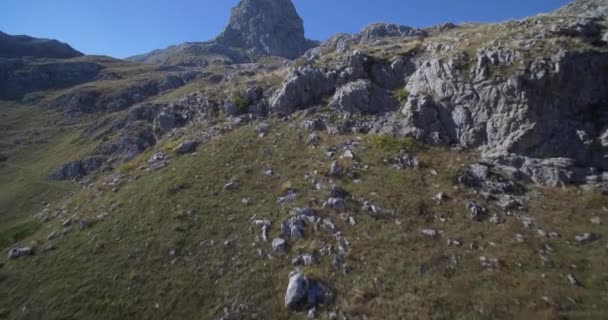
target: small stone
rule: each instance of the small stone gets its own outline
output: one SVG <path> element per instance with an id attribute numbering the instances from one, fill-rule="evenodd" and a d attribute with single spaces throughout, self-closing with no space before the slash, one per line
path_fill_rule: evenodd
<path id="1" fill-rule="evenodd" d="M 500 215 L 496 214 L 495 214 L 488 220 L 493 224 L 498 225 L 503 223 L 503 221 Z"/>
<path id="2" fill-rule="evenodd" d="M 516 234 L 515 237 L 516 241 L 520 243 L 523 243 L 525 241 L 525 237 L 524 236 L 520 234 Z"/>
<path id="3" fill-rule="evenodd" d="M 53 251 L 57 248 L 52 244 L 48 244 L 43 247 L 42 246 L 41 252 L 44 253 L 51 251 Z"/>
<path id="4" fill-rule="evenodd" d="M 559 237 L 559 234 L 556 232 L 552 232 L 548 233 L 548 236 L 551 238 L 555 238 Z"/>
<path id="5" fill-rule="evenodd" d="M 575 240 L 580 243 L 587 243 L 595 241 L 598 237 L 596 235 L 589 233 L 585 233 L 582 235 L 575 236 Z"/>
<path id="6" fill-rule="evenodd" d="M 572 274 L 568 274 L 567 277 L 569 283 L 574 286 L 582 286 L 578 279 Z"/>
<path id="7" fill-rule="evenodd" d="M 355 226 L 357 223 L 354 217 L 350 216 L 352 217 L 349 217 L 348 221 L 350 225 Z"/>
<path id="8" fill-rule="evenodd" d="M 286 195 L 282 196 L 277 198 L 277 204 L 285 204 L 292 201 L 296 199 L 297 195 L 297 193 L 296 193 L 291 190 L 289 191 L 288 191 Z"/>
<path id="9" fill-rule="evenodd" d="M 600 217 L 596 216 L 595 216 L 590 219 L 592 220 L 590 220 L 592 224 L 597 225 L 601 225 L 603 221 L 602 220 Z"/>
<path id="10" fill-rule="evenodd" d="M 537 234 L 541 237 L 546 237 L 548 236 L 546 232 L 542 229 L 540 227 L 537 231 Z"/>
<path id="11" fill-rule="evenodd" d="M 302 254 L 292 260 L 292 265 L 295 266 L 310 266 L 314 264 L 315 262 L 314 258 L 312 255 L 308 254 Z"/>
<path id="12" fill-rule="evenodd" d="M 72 223 L 72 219 L 70 218 L 67 219 L 62 222 L 62 227 L 67 228 L 65 227 L 69 227 Z"/>
<path id="13" fill-rule="evenodd" d="M 342 172 L 342 168 L 341 167 L 337 161 L 335 161 L 331 163 L 330 168 L 330 175 L 335 176 L 340 176 Z"/>
<path id="14" fill-rule="evenodd" d="M 422 232 L 421 233 L 426 236 L 431 237 L 435 237 L 439 234 L 438 233 L 435 229 L 424 229 L 420 231 Z"/>
<path id="15" fill-rule="evenodd" d="M 242 198 L 241 202 L 245 205 L 250 205 L 251 203 L 251 199 L 248 197 L 244 198 Z"/>
<path id="16" fill-rule="evenodd" d="M 345 212 L 347 209 L 347 205 L 343 198 L 334 198 L 332 197 L 327 200 L 323 205 L 323 207 L 329 209 L 333 209 L 339 212 Z"/>
<path id="17" fill-rule="evenodd" d="M 441 192 L 439 193 L 432 198 L 436 200 L 438 201 L 441 202 L 448 200 L 449 198 L 447 194 L 443 192 Z"/>
<path id="18" fill-rule="evenodd" d="M 354 153 L 349 149 L 347 149 L 344 153 L 342 157 L 348 159 L 354 159 L 355 157 Z"/>
<path id="19" fill-rule="evenodd" d="M 56 231 L 53 231 L 47 238 L 49 239 L 47 240 L 52 240 L 57 238 L 61 236 L 60 232 Z"/>
<path id="20" fill-rule="evenodd" d="M 320 139 L 318 135 L 314 133 L 312 133 L 307 136 L 306 144 L 312 146 L 316 145 L 319 143 Z"/>
<path id="21" fill-rule="evenodd" d="M 528 229 L 532 227 L 534 224 L 534 220 L 532 217 L 528 216 L 520 216 L 520 218 L 519 218 L 524 227 L 524 228 Z"/>
<path id="22" fill-rule="evenodd" d="M 288 244 L 287 241 L 281 238 L 275 238 L 272 242 L 272 248 L 274 252 L 279 252 L 283 253 L 287 252 L 288 248 Z"/>
<path id="23" fill-rule="evenodd" d="M 8 257 L 10 259 L 16 259 L 25 256 L 30 256 L 34 253 L 31 247 L 23 247 L 21 248 L 13 248 L 9 250 Z"/>
<path id="24" fill-rule="evenodd" d="M 500 268 L 503 264 L 502 261 L 496 258 L 486 258 L 485 256 L 481 256 L 480 258 L 480 262 L 481 266 L 487 269 L 492 269 L 492 270 Z"/>
<path id="25" fill-rule="evenodd" d="M 486 210 L 475 202 L 473 201 L 469 201 L 465 204 L 469 212 L 469 218 L 475 221 L 482 221 L 485 217 L 487 214 Z"/>
<path id="26" fill-rule="evenodd" d="M 450 246 L 461 246 L 461 242 L 457 240 L 452 239 L 448 239 L 447 241 L 447 245 Z"/>
<path id="27" fill-rule="evenodd" d="M 236 184 L 234 182 L 231 181 L 227 182 L 224 186 L 224 190 L 228 191 L 233 190 L 236 188 Z"/>

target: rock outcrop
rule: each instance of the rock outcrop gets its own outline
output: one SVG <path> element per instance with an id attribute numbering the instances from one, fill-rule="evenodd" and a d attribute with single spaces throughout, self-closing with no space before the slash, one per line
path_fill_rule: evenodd
<path id="1" fill-rule="evenodd" d="M 24 57 L 43 58 L 55 58 L 62 59 L 78 57 L 83 55 L 82 53 L 74 49 L 66 43 L 63 43 L 56 40 L 37 38 L 24 35 L 9 35 L 0 31 L 0 58 L 20 58 Z"/>
<path id="2" fill-rule="evenodd" d="M 299 57 L 307 50 L 317 44 L 306 39 L 304 35 L 303 21 L 290 0 L 242 0 L 232 11 L 230 21 L 227 27 L 214 41 L 219 44 L 229 47 L 246 49 L 256 55 L 266 55 L 279 56 L 291 59 Z"/>
<path id="3" fill-rule="evenodd" d="M 392 37 L 423 37 L 427 35 L 425 31 L 415 28 L 407 26 L 389 23 L 374 23 L 365 27 L 360 31 L 359 36 L 361 42 L 370 42 L 381 38 Z"/>
<path id="4" fill-rule="evenodd" d="M 104 68 L 103 65 L 94 61 L 66 60 L 41 60 L 40 59 L 0 59 L 0 99 L 18 99 L 29 93 L 43 90 L 64 88 L 94 80 Z"/>
<path id="5" fill-rule="evenodd" d="M 602 70 L 608 69 L 608 54 L 599 52 L 577 53 L 559 52 L 548 58 L 540 57 L 526 63 L 515 50 L 503 48 L 479 50 L 476 57 L 477 65 L 470 70 L 463 68 L 471 60 L 465 55 L 458 55 L 447 61 L 434 59 L 424 62 L 410 79 L 406 88 L 411 94 L 402 111 L 403 117 L 396 126 L 384 126 L 380 132 L 409 136 L 431 144 L 458 144 L 470 148 L 481 148 L 485 157 L 520 168 L 525 164 L 532 164 L 527 158 L 549 159 L 557 157 L 571 159 L 553 167 L 567 171 L 578 167 L 595 168 L 603 171 L 608 169 L 608 150 L 601 145 L 601 138 L 604 133 L 608 115 L 604 107 L 608 102 L 608 77 Z M 591 169 L 583 171 L 583 175 L 570 173 L 552 174 L 539 173 L 538 169 L 541 165 L 534 169 L 526 169 L 525 175 L 535 182 L 543 184 L 571 183 L 593 173 Z M 500 67 L 521 66 L 512 73 L 498 78 L 494 76 Z M 547 160 L 539 160 L 532 163 L 547 164 Z M 565 180 L 555 176 L 570 177 Z"/>
<path id="6" fill-rule="evenodd" d="M 367 114 L 378 114 L 396 110 L 398 107 L 398 101 L 385 90 L 372 83 L 370 80 L 359 80 L 349 83 L 341 87 L 336 93 L 329 104 L 332 108 L 350 113 Z"/>

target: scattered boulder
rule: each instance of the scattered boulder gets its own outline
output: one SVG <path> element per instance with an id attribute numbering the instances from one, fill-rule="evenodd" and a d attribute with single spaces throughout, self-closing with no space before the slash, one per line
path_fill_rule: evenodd
<path id="1" fill-rule="evenodd" d="M 436 237 L 438 234 L 437 230 L 433 229 L 424 229 L 420 231 L 422 232 L 421 233 L 426 236 L 431 237 Z"/>
<path id="2" fill-rule="evenodd" d="M 198 146 L 198 142 L 194 140 L 187 140 L 174 149 L 174 152 L 178 154 L 185 154 L 195 152 Z"/>
<path id="3" fill-rule="evenodd" d="M 21 257 L 29 256 L 33 255 L 33 251 L 31 247 L 15 247 L 17 248 L 12 248 L 9 250 L 8 257 L 10 259 L 17 259 Z"/>
<path id="4" fill-rule="evenodd" d="M 289 276 L 289 281 L 287 289 L 285 296 L 285 307 L 289 309 L 293 309 L 307 297 L 310 285 L 309 280 L 302 272 L 292 271 Z"/>
<path id="5" fill-rule="evenodd" d="M 314 265 L 315 261 L 314 257 L 310 254 L 305 253 L 305 254 L 298 255 L 297 257 L 292 260 L 292 265 L 295 266 L 309 266 Z"/>
<path id="6" fill-rule="evenodd" d="M 584 233 L 583 235 L 579 235 L 575 236 L 575 238 L 576 242 L 583 243 L 589 243 L 594 241 L 598 239 L 600 237 L 596 235 L 591 233 Z"/>
<path id="7" fill-rule="evenodd" d="M 281 238 L 275 238 L 272 242 L 272 248 L 274 252 L 279 252 L 283 253 L 287 252 L 288 248 L 288 244 L 287 241 Z"/>
<path id="8" fill-rule="evenodd" d="M 336 161 L 335 161 L 331 163 L 330 168 L 329 174 L 332 176 L 337 177 L 341 175 L 342 173 L 342 168 L 340 164 Z"/>
<path id="9" fill-rule="evenodd" d="M 317 134 L 313 133 L 312 133 L 308 135 L 306 140 L 306 144 L 310 146 L 314 146 L 318 144 L 320 140 L 320 138 Z"/>
<path id="10" fill-rule="evenodd" d="M 398 155 L 389 158 L 383 159 L 383 163 L 388 166 L 396 170 L 403 170 L 416 167 L 419 165 L 418 159 L 415 155 L 408 153 L 402 150 Z"/>
<path id="11" fill-rule="evenodd" d="M 466 203 L 466 207 L 469 213 L 469 217 L 471 220 L 478 221 L 482 221 L 487 215 L 487 210 L 480 206 L 475 202 L 473 201 L 469 201 Z"/>
<path id="12" fill-rule="evenodd" d="M 289 281 L 284 300 L 286 309 L 297 310 L 300 308 L 304 308 L 308 309 L 316 307 L 318 305 L 326 302 L 327 294 L 327 289 L 320 282 L 310 279 L 301 272 L 299 271 L 292 271 L 289 276 Z"/>
<path id="13" fill-rule="evenodd" d="M 472 189 L 482 192 L 493 194 L 519 194 L 523 192 L 523 188 L 516 183 L 508 179 L 502 174 L 489 165 L 481 163 L 476 163 L 463 167 L 457 174 L 456 179 L 458 183 Z"/>

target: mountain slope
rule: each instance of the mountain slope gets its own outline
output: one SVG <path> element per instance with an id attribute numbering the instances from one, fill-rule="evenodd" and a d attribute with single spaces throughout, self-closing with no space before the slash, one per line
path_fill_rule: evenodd
<path id="1" fill-rule="evenodd" d="M 23 35 L 17 35 L 13 36 L 2 32 L 0 32 L 0 58 L 11 58 L 27 56 L 38 58 L 57 58 L 61 59 L 78 57 L 83 55 L 82 53 L 77 51 L 68 45 L 69 44 L 62 43 L 56 40 L 36 38 Z"/>
<path id="2" fill-rule="evenodd" d="M 422 29 L 383 23 L 372 24 L 355 35 L 337 35 L 293 61 L 263 55 L 251 63 L 166 67 L 89 57 L 104 67 L 94 79 L 74 86 L 31 92 L 24 99 L 0 102 L 0 244 L 10 256 L 0 262 L 0 317 L 15 319 L 47 318 L 253 319 L 603 319 L 607 284 L 608 154 L 608 21 L 604 15 L 589 17 L 562 12 L 493 24 L 448 24 Z M 562 10 L 571 12 L 586 2 L 578 1 Z"/>

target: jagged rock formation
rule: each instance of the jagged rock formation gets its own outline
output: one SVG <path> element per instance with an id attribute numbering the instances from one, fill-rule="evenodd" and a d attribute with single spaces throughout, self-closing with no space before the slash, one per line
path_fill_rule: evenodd
<path id="1" fill-rule="evenodd" d="M 13 36 L 2 32 L 0 32 L 0 58 L 18 58 L 23 57 L 48 58 L 57 58 L 61 59 L 78 57 L 83 55 L 82 53 L 74 49 L 69 45 L 56 40 L 36 38 L 23 35 L 17 35 Z"/>
<path id="2" fill-rule="evenodd" d="M 291 0 L 242 0 L 232 10 L 230 20 L 226 28 L 216 39 L 206 42 L 196 42 L 186 43 L 128 58 L 131 61 L 171 65 L 204 67 L 213 64 L 235 64 L 252 62 L 256 56 L 277 56 L 292 59 L 298 58 L 308 50 L 318 45 L 315 41 L 307 40 L 304 35 L 303 21 L 297 12 Z"/>
<path id="3" fill-rule="evenodd" d="M 279 56 L 291 59 L 297 58 L 316 44 L 306 39 L 304 35 L 303 21 L 298 14 L 291 0 L 242 0 L 232 11 L 230 21 L 227 28 L 214 40 L 219 44 L 231 47 L 246 49 L 257 55 L 266 55 Z"/>

